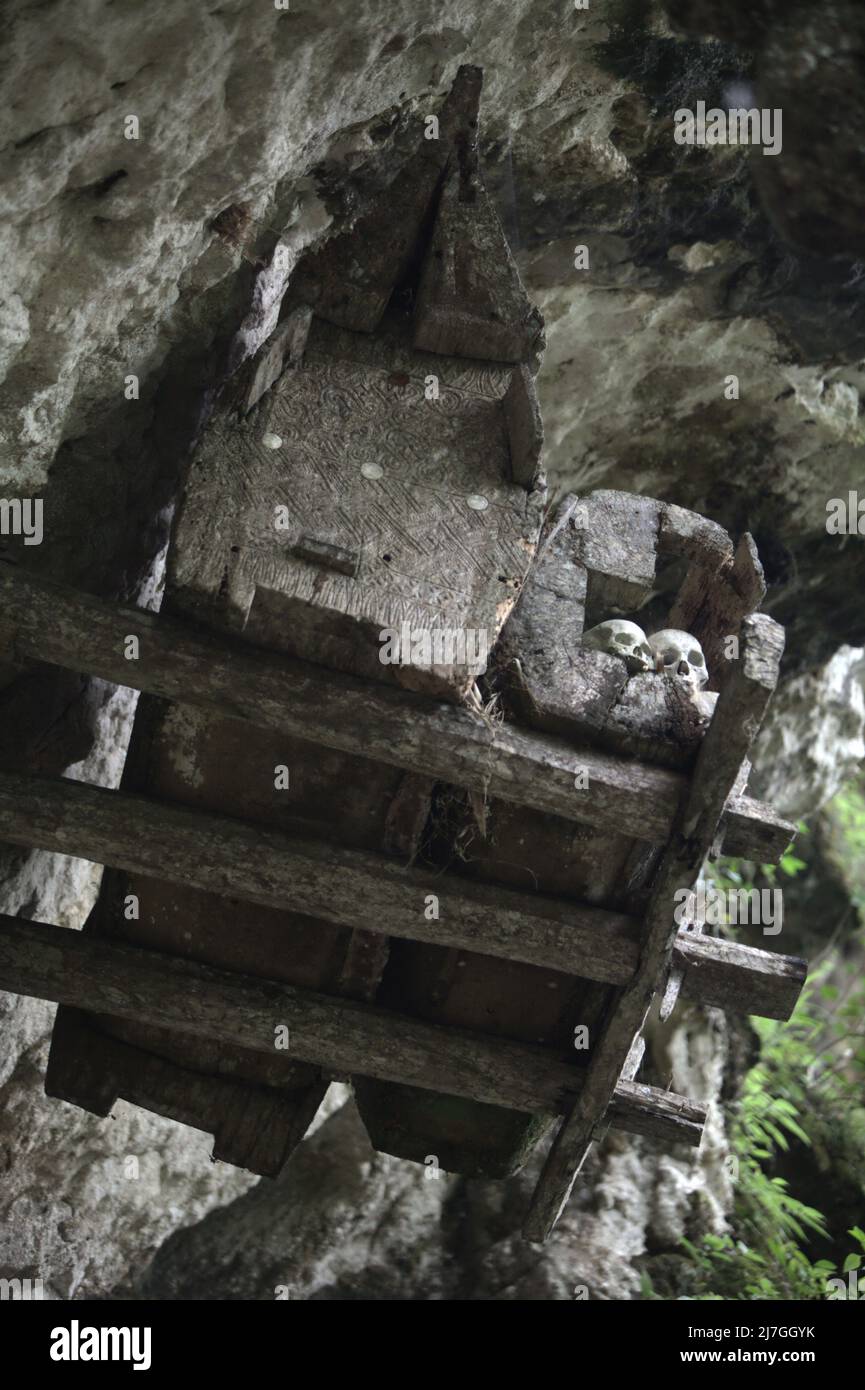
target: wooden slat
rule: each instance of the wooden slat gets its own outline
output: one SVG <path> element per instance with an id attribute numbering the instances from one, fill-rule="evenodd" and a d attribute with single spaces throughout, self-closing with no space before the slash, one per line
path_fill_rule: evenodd
<path id="1" fill-rule="evenodd" d="M 614 1127 L 668 1143 L 675 1131 L 676 1141 L 699 1149 L 706 1117 L 706 1106 L 698 1102 L 623 1078 L 617 1085 L 605 1118 Z"/>
<path id="2" fill-rule="evenodd" d="M 568 1109 L 581 1083 L 581 1070 L 559 1060 L 551 1050 L 439 1026 L 368 1005 L 239 974 L 63 928 L 0 915 L 0 988 L 119 1018 L 130 1019 L 274 1055 L 274 1028 L 285 1024 L 290 1031 L 286 1062 L 306 1061 L 336 1074 L 356 1073 L 532 1113 L 556 1115 Z M 685 1098 L 628 1083 L 615 1091 L 615 1125 L 670 1142 L 699 1143 L 705 1108 Z"/>
<path id="3" fill-rule="evenodd" d="M 706 856 L 715 843 L 725 802 L 738 777 L 740 768 L 756 736 L 777 681 L 784 640 L 783 628 L 765 615 L 756 614 L 742 621 L 740 661 L 733 667 L 720 695 L 696 763 L 693 780 L 676 829 L 660 862 L 647 909 L 640 964 L 634 979 L 621 993 L 610 1012 L 601 1039 L 591 1051 L 586 1081 L 570 1115 L 561 1127 L 548 1156 L 531 1203 L 524 1230 L 528 1240 L 546 1240 L 567 1201 L 577 1175 L 618 1084 L 636 1035 L 641 1031 L 654 994 L 668 970 L 677 931 L 673 911 L 676 890 L 691 890 Z"/>
<path id="4" fill-rule="evenodd" d="M 771 806 L 753 797 L 740 795 L 729 797 L 720 828 L 723 838 L 723 853 L 733 857 L 747 858 L 758 864 L 776 864 L 796 834 L 795 826 L 779 817 Z"/>
<path id="5" fill-rule="evenodd" d="M 682 774 L 528 731 L 510 723 L 491 726 L 467 710 L 260 651 L 246 644 L 200 634 L 189 624 L 103 601 L 0 565 L 0 604 L 9 659 L 45 661 L 207 709 L 211 712 L 443 780 L 472 790 L 655 843 L 667 840 L 686 780 Z M 725 818 L 725 851 L 763 863 L 776 862 L 794 835 L 794 827 L 752 797 L 732 797 Z M 139 659 L 125 659 L 127 635 L 139 638 Z M 576 791 L 574 774 L 585 768 L 589 786 Z"/>
<path id="6" fill-rule="evenodd" d="M 631 978 L 638 959 L 638 923 L 634 917 L 454 876 L 405 867 L 399 859 L 319 841 L 296 838 L 228 817 L 66 780 L 0 773 L 0 839 L 82 858 L 227 897 L 300 912 L 345 926 L 537 964 L 607 982 Z M 427 896 L 438 898 L 439 920 L 426 918 Z"/>
<path id="7" fill-rule="evenodd" d="M 696 935 L 679 931 L 674 950 L 674 961 L 684 973 L 681 990 L 681 997 L 729 1011 L 785 1020 L 791 1016 L 806 979 L 807 963 L 800 958 L 749 947 L 736 942 Z"/>
<path id="8" fill-rule="evenodd" d="M 639 964 L 639 922 L 626 914 L 467 879 L 407 868 L 394 858 L 286 836 L 230 818 L 66 780 L 0 773 L 0 840 L 71 855 L 237 899 L 303 912 L 380 935 L 397 936 L 524 962 L 618 986 L 630 982 Z M 676 944 L 676 965 L 688 969 L 686 991 L 689 999 L 736 1008 L 740 997 L 748 1011 L 787 1018 L 801 987 L 803 963 L 707 938 L 698 957 L 693 950 L 694 936 L 682 932 Z M 423 910 L 429 893 L 439 898 L 439 920 L 428 920 Z"/>
<path id="9" fill-rule="evenodd" d="M 681 826 L 692 861 L 700 865 L 715 841 L 724 807 L 731 790 L 738 786 L 740 768 L 759 731 L 770 699 L 777 684 L 781 657 L 784 649 L 784 629 L 765 614 L 752 614 L 742 621 L 740 659 L 733 665 L 723 689 L 724 705 L 719 717 L 718 707 L 700 751 Z"/>

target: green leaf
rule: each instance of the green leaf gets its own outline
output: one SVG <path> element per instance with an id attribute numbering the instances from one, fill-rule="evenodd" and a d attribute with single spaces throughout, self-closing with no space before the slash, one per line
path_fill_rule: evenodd
<path id="1" fill-rule="evenodd" d="M 794 877 L 807 867 L 806 863 L 792 854 L 785 854 L 781 857 L 780 866 L 783 872 L 790 877 Z"/>

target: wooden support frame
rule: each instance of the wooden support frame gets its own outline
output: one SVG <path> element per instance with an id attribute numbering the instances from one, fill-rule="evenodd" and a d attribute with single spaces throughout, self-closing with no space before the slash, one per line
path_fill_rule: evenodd
<path id="1" fill-rule="evenodd" d="M 400 937 L 520 961 L 619 986 L 632 981 L 640 961 L 640 923 L 635 917 L 558 898 L 523 893 L 497 885 L 408 868 L 392 857 L 296 838 L 238 820 L 68 780 L 0 772 L 0 840 L 89 859 L 114 867 L 271 907 L 287 908 L 381 935 Z M 804 981 L 805 967 L 802 961 L 682 932 L 676 944 L 689 998 L 708 1004 L 724 1003 L 773 1017 L 789 1017 Z M 423 908 L 430 892 L 440 900 L 440 919 L 428 921 Z"/>
<path id="2" fill-rule="evenodd" d="M 269 654 L 244 643 L 202 634 L 189 624 L 101 600 L 0 565 L 0 645 L 14 661 L 46 661 L 168 698 L 349 753 L 364 756 L 475 791 L 653 843 L 664 843 L 672 832 L 677 806 L 689 780 L 685 775 L 507 724 L 491 726 L 463 708 Z M 779 860 L 796 829 L 754 798 L 733 794 L 726 804 L 723 823 L 725 852 L 765 863 Z M 138 637 L 138 659 L 126 660 L 126 637 Z M 588 786 L 575 790 L 576 772 L 586 772 Z M 356 716 L 363 707 L 362 727 Z"/>
<path id="3" fill-rule="evenodd" d="M 114 605 L 0 568 L 0 639 L 15 661 L 48 660 L 234 718 L 656 844 L 668 841 L 654 880 L 643 930 L 625 914 L 406 868 L 390 858 L 292 838 L 226 818 L 61 780 L 0 774 L 0 837 L 254 902 L 305 912 L 348 926 L 540 965 L 620 987 L 575 1096 L 572 1069 L 552 1112 L 566 1115 L 536 1189 L 525 1227 L 527 1239 L 544 1240 L 559 1217 L 593 1138 L 610 1122 L 648 1134 L 673 1133 L 699 1143 L 698 1107 L 679 1096 L 660 1103 L 657 1093 L 634 1082 L 643 1024 L 655 991 L 669 978 L 667 1012 L 679 990 L 687 997 L 778 1017 L 789 1016 L 804 979 L 803 962 L 676 930 L 672 917 L 673 893 L 692 886 L 708 853 L 722 850 L 774 860 L 783 852 L 794 828 L 742 793 L 740 771 L 777 679 L 783 632 L 771 619 L 755 614 L 742 623 L 742 658 L 721 693 L 692 778 L 509 725 L 490 726 L 466 710 L 201 635 L 186 624 Z M 537 1091 L 528 1053 L 544 1051 L 483 1039 L 472 1066 L 511 1050 L 527 1068 L 506 1096 L 459 1072 L 423 1083 L 409 1067 L 393 1071 L 380 1051 L 364 1062 L 367 1075 L 544 1114 L 553 1103 Z M 328 1051 L 328 1067 L 358 1071 L 359 1039 L 349 1031 L 348 1052 Z M 440 919 L 428 924 L 422 908 L 430 891 L 447 901 Z M 575 771 L 588 772 L 589 796 L 575 789 Z M 138 660 L 126 661 L 127 637 L 138 637 Z M 10 968 L 10 987 L 27 993 L 27 983 Z M 360 700 L 365 711 L 362 735 L 352 717 Z M 55 987 L 46 997 L 81 1004 Z M 166 1026 L 184 1029 L 180 1008 Z M 439 1028 L 442 1038 L 458 1039 L 453 1030 Z"/>
<path id="4" fill-rule="evenodd" d="M 523 1231 L 527 1239 L 543 1242 L 550 1234 L 566 1203 L 597 1128 L 603 1119 L 658 988 L 669 969 L 676 935 L 673 906 L 676 890 L 691 889 L 715 841 L 726 801 L 758 732 L 769 701 L 777 683 L 784 640 L 783 628 L 766 615 L 754 614 L 742 621 L 740 657 L 721 691 L 678 822 L 656 873 L 646 917 L 640 964 L 632 981 L 621 993 L 610 1012 L 601 1038 L 592 1050 L 585 1083 L 569 1117 L 561 1127 L 548 1156 L 532 1200 Z"/>
<path id="5" fill-rule="evenodd" d="M 550 1050 L 436 1025 L 359 1002 L 324 995 L 53 926 L 0 915 L 0 988 L 117 1017 L 140 1021 L 274 1055 L 274 1027 L 282 1024 L 290 1029 L 286 1062 L 301 1061 L 321 1066 L 331 1075 L 360 1074 L 553 1117 L 567 1111 L 581 1083 L 583 1070 L 560 1060 Z M 698 1146 L 706 1116 L 705 1107 L 683 1097 L 625 1080 L 616 1087 L 609 1118 L 616 1127 L 664 1141 Z"/>
<path id="6" fill-rule="evenodd" d="M 266 1140 L 268 1107 L 286 1109 L 270 1168 L 304 1131 L 330 1074 L 356 1073 L 395 1088 L 427 1088 L 453 1112 L 450 1096 L 517 1111 L 520 1123 L 492 1159 L 504 1169 L 527 1151 L 517 1132 L 528 1116 L 565 1117 L 535 1194 L 526 1234 L 547 1236 L 594 1136 L 609 1123 L 671 1142 L 700 1143 L 704 1107 L 637 1083 L 647 1007 L 666 979 L 665 1012 L 682 995 L 787 1016 L 805 976 L 802 962 L 676 933 L 671 898 L 712 851 L 775 862 L 794 829 L 747 795 L 740 767 L 777 674 L 776 626 L 761 618 L 744 625 L 744 660 L 723 691 L 703 746 L 712 702 L 670 686 L 657 671 L 629 691 L 622 662 L 575 661 L 587 603 L 627 612 L 657 591 L 659 555 L 687 557 L 689 569 L 669 622 L 705 633 L 713 680 L 723 679 L 719 646 L 763 596 L 755 546 L 746 536 L 734 560 L 726 532 L 682 509 L 605 490 L 591 495 L 544 578 L 530 568 L 541 530 L 543 429 L 534 381 L 544 324 L 527 297 L 476 165 L 480 69 L 462 66 L 440 114 L 442 140 L 425 142 L 354 225 L 305 257 L 292 278 L 289 316 L 231 384 L 204 434 L 173 529 L 167 587 L 171 607 L 206 627 L 100 601 L 0 565 L 0 655 L 14 663 L 49 662 L 151 693 L 136 721 L 127 778 L 151 797 L 0 773 L 0 839 L 84 857 L 139 875 L 143 937 L 162 927 L 162 954 L 111 936 L 122 881 L 109 881 L 87 934 L 0 918 L 0 984 L 70 1006 L 56 1033 L 56 1094 L 84 1104 L 131 1092 L 148 1103 L 172 1089 L 178 1118 L 190 1113 L 167 1072 L 189 1059 L 191 1108 L 243 1162 L 248 1096 L 233 1087 L 232 1117 L 195 1097 L 234 1069 L 254 1083 Z M 560 894 L 574 890 L 573 868 L 586 899 L 644 907 L 647 877 L 655 869 L 645 920 L 538 891 L 531 895 L 481 879 L 418 871 L 399 862 L 411 852 L 412 779 L 426 829 L 433 780 L 466 789 L 482 831 L 491 796 L 503 867 L 477 856 L 470 872 L 508 879 L 507 820 L 531 820 L 531 838 L 554 841 L 548 862 L 515 867 Z M 457 660 L 384 672 L 375 633 L 409 615 L 483 633 L 486 659 L 519 593 L 521 616 L 511 622 L 512 704 L 530 728 L 492 722 L 466 706 L 474 670 Z M 347 782 L 371 781 L 369 800 L 326 833 L 391 853 L 300 839 L 258 825 L 274 808 L 244 785 L 247 761 L 229 756 L 253 732 L 267 753 L 291 739 L 306 800 L 279 809 L 291 824 L 332 814 Z M 423 380 L 420 348 L 441 354 L 436 372 L 465 376 L 457 355 L 483 360 L 485 370 L 450 388 L 419 434 L 390 386 Z M 588 1059 L 392 1012 L 369 1003 L 376 996 L 425 1015 L 518 1036 L 567 1036 L 575 1009 L 593 1021 Z M 185 959 L 188 950 L 244 961 L 244 968 L 302 978 L 327 995 Z M 391 462 L 369 490 L 346 442 L 364 435 Z M 411 334 L 387 312 L 395 287 L 420 268 Z M 293 499 L 290 535 L 275 537 L 266 509 L 282 495 Z M 274 1025 L 290 1027 L 294 1087 L 274 1053 Z M 154 794 L 247 813 L 255 824 L 152 799 Z M 553 594 L 543 632 L 534 632 L 528 592 Z M 256 641 L 353 672 L 344 675 L 255 648 Z M 237 906 L 247 901 L 277 910 L 247 915 L 247 932 L 234 942 Z M 440 972 L 434 958 L 465 967 L 462 993 Z M 435 951 L 395 949 L 384 971 L 391 936 L 434 945 Z M 526 662 L 548 645 L 557 656 L 531 676 Z M 96 1085 L 78 1087 L 82 1058 L 93 1056 Z M 414 527 L 418 489 L 426 496 L 423 536 Z M 143 1075 L 164 1047 L 164 1079 Z M 481 478 L 486 526 L 472 515 Z M 548 698 L 552 667 L 563 676 L 556 702 Z M 503 801 L 533 809 L 535 817 L 513 817 Z M 321 745 L 358 761 L 319 759 Z M 526 1145 L 546 1126 L 523 1125 Z M 415 968 L 427 998 L 407 983 Z M 430 488 L 430 439 L 438 466 Z"/>

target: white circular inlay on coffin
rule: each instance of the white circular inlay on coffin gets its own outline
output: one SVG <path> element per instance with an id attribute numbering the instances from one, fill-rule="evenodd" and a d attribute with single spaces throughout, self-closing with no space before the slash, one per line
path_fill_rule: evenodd
<path id="1" fill-rule="evenodd" d="M 376 463 L 366 462 L 361 465 L 361 473 L 365 478 L 374 480 L 379 479 L 383 476 L 384 471 L 382 467 Z"/>
<path id="2" fill-rule="evenodd" d="M 466 500 L 469 508 L 478 511 L 482 511 L 488 508 L 488 500 L 482 495 L 474 494 L 468 496 Z"/>
<path id="3" fill-rule="evenodd" d="M 262 437 L 262 442 L 265 447 L 275 450 L 280 448 L 283 442 L 282 437 L 275 433 L 271 432 L 266 432 Z"/>

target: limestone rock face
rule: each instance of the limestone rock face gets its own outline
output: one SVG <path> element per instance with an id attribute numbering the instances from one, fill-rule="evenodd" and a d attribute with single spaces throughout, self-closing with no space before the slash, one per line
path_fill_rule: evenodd
<path id="1" fill-rule="evenodd" d="M 779 692 L 758 741 L 751 784 L 757 795 L 776 806 L 781 813 L 794 821 L 813 812 L 819 806 L 830 800 L 856 773 L 865 755 L 865 649 L 844 646 L 823 666 L 790 679 Z"/>
<path id="2" fill-rule="evenodd" d="M 173 0 L 136 4 L 62 0 L 48 7 L 10 0 L 4 7 L 0 349 L 0 495 L 44 498 L 46 539 L 36 548 L 0 535 L 0 556 L 94 591 L 158 602 L 159 558 L 183 459 L 221 373 L 266 337 L 298 256 L 355 217 L 405 156 L 407 118 L 434 110 L 461 62 L 485 67 L 482 161 L 530 294 L 547 318 L 548 350 L 539 385 L 547 435 L 546 472 L 560 488 L 618 487 L 672 500 L 756 537 L 770 585 L 769 608 L 788 628 L 789 688 L 764 739 L 759 776 L 789 814 L 830 792 L 861 747 L 864 548 L 853 538 L 826 535 L 826 501 L 862 484 L 865 288 L 860 266 L 861 204 L 850 201 L 843 160 L 861 158 L 860 91 L 850 84 L 862 25 L 846 5 L 593 3 L 584 11 L 554 0 L 334 1 L 279 9 L 263 0 L 229 0 L 214 9 Z M 657 1156 L 635 1140 L 610 1139 L 553 1245 L 541 1258 L 515 1240 L 529 1176 L 502 1186 L 426 1181 L 420 1171 L 370 1153 L 351 1109 L 330 1118 L 275 1188 L 208 1161 L 208 1139 L 123 1105 L 105 1122 L 42 1096 L 49 1007 L 7 998 L 0 1021 L 3 1117 L 0 1121 L 0 1274 L 41 1277 L 53 1297 L 88 1297 L 135 1284 L 159 1243 L 227 1202 L 188 1235 L 188 1274 L 169 1250 L 146 1278 L 149 1291 L 200 1290 L 195 1296 L 268 1297 L 283 1282 L 299 1297 L 572 1297 L 577 1283 L 603 1298 L 633 1297 L 645 1248 L 669 1248 L 698 1209 L 717 1227 L 723 1204 L 706 1197 L 705 1164 L 723 1164 L 720 1130 L 699 1160 Z M 0 658 L 0 741 L 29 718 L 28 765 L 116 782 L 128 733 L 129 699 L 51 672 L 20 673 Z M 716 105 L 753 83 L 797 107 L 788 163 L 739 148 L 676 146 L 672 115 L 701 99 Z M 0 908 L 70 925 L 81 924 L 94 890 L 92 866 L 3 852 Z M 725 1045 L 702 1024 L 682 1024 L 692 1057 L 676 1088 L 715 1096 Z M 803 132 L 826 129 L 825 93 L 839 82 L 852 115 L 831 160 L 802 145 Z M 227 1253 L 237 1228 L 259 1241 L 232 1274 Z M 800 64 L 811 61 L 819 82 L 800 84 Z M 277 1198 L 293 1216 L 277 1221 Z"/>

